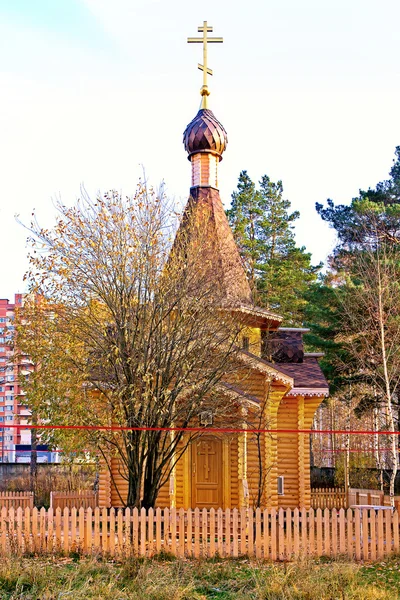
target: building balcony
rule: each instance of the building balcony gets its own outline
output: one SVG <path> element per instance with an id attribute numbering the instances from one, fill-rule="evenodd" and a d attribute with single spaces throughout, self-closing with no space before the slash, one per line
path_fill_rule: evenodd
<path id="1" fill-rule="evenodd" d="M 18 415 L 23 416 L 31 416 L 31 411 L 27 409 L 23 409 L 18 412 Z"/>

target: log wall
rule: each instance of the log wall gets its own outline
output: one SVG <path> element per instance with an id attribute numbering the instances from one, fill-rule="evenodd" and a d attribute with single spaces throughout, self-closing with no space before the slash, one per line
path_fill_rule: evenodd
<path id="1" fill-rule="evenodd" d="M 299 506 L 299 478 L 298 447 L 299 435 L 296 433 L 278 433 L 278 469 L 277 476 L 284 476 L 284 495 L 278 496 L 278 506 L 283 508 Z M 296 430 L 298 425 L 298 398 L 283 398 L 278 409 L 278 428 L 283 429 L 292 429 Z"/>
<path id="2" fill-rule="evenodd" d="M 247 434 L 229 434 L 223 442 L 223 508 L 233 508 L 245 506 L 255 507 L 258 494 L 260 465 L 256 440 L 256 435 L 251 432 L 251 427 L 263 427 L 271 429 L 307 429 L 311 427 L 315 411 L 323 398 L 288 397 L 286 385 L 275 381 L 271 383 L 263 373 L 244 369 L 235 376 L 235 383 L 247 393 L 259 399 L 260 407 L 264 407 L 264 417 L 260 422 L 260 414 L 255 406 L 249 407 L 247 415 L 243 416 L 243 423 L 248 429 Z M 309 435 L 294 433 L 267 433 L 261 435 L 262 455 L 262 505 L 271 508 L 304 507 L 308 508 L 311 504 Z M 168 480 L 160 490 L 156 506 L 161 507 L 191 508 L 192 465 L 190 447 L 177 463 L 173 475 L 173 486 Z M 99 506 L 104 507 L 121 507 L 126 499 L 128 490 L 128 483 L 120 471 L 117 459 L 112 459 L 113 479 L 105 468 L 101 469 L 99 487 Z M 284 476 L 284 495 L 278 497 L 277 476 Z M 224 427 L 223 421 L 214 425 Z"/>

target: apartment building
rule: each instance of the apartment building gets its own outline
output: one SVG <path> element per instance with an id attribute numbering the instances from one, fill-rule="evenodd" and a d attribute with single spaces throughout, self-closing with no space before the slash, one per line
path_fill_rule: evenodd
<path id="1" fill-rule="evenodd" d="M 23 305 L 24 295 L 19 293 L 15 295 L 13 304 L 7 299 L 0 299 L 0 462 L 29 462 L 31 445 L 31 430 L 25 426 L 29 424 L 31 413 L 28 406 L 26 394 L 23 388 L 24 382 L 33 368 L 33 364 L 28 355 L 22 355 L 14 350 L 13 346 L 14 320 L 16 309 Z M 38 462 L 57 462 L 57 454 L 48 451 L 45 446 L 39 446 Z"/>

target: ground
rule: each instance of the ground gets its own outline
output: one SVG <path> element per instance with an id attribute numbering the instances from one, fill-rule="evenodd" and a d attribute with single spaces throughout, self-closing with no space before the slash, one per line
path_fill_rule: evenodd
<path id="1" fill-rule="evenodd" d="M 327 600 L 400 600 L 400 557 L 378 563 L 358 565 L 348 561 L 314 561 L 272 564 L 246 560 L 218 560 L 188 561 L 175 559 L 165 556 L 150 560 L 130 559 L 120 562 L 82 558 L 78 556 L 48 558 L 40 556 L 2 560 L 0 567 L 0 598 L 10 600 L 76 600 L 80 599 L 115 600 Z"/>

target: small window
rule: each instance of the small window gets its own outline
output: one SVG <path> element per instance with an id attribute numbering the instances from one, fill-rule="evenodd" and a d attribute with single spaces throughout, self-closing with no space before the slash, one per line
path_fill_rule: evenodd
<path id="1" fill-rule="evenodd" d="M 284 495 L 284 477 L 282 476 L 278 476 L 277 481 L 278 491 L 278 495 Z"/>
<path id="2" fill-rule="evenodd" d="M 248 351 L 249 349 L 249 337 L 243 337 L 242 340 L 242 346 L 245 351 Z"/>

